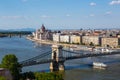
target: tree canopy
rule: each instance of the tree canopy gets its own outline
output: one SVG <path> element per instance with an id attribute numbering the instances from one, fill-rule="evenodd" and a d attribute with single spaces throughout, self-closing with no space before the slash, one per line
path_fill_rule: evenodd
<path id="1" fill-rule="evenodd" d="M 19 65 L 17 57 L 13 54 L 8 54 L 7 56 L 6 54 L 2 60 L 0 67 L 5 68 L 9 70 L 10 70 L 10 71 L 12 75 L 14 80 L 19 80 L 21 68 L 20 63 Z"/>
<path id="2" fill-rule="evenodd" d="M 6 80 L 5 77 L 0 76 L 0 80 Z"/>

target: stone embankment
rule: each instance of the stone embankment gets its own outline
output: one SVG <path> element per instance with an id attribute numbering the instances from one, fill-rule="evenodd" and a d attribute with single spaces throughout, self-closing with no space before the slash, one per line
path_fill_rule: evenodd
<path id="1" fill-rule="evenodd" d="M 84 46 L 85 49 L 85 46 L 72 44 L 61 43 L 55 42 L 48 40 L 41 40 L 30 37 L 27 37 L 27 39 L 28 39 L 35 42 L 42 44 L 53 45 L 62 45 L 62 46 L 71 48 L 75 50 L 80 50 L 82 47 L 82 51 Z"/>
<path id="2" fill-rule="evenodd" d="M 28 37 L 26 38 L 32 41 L 34 41 L 38 43 L 51 45 L 57 44 L 58 45 L 68 46 L 69 47 L 74 45 L 72 44 L 59 43 L 48 40 L 41 40 L 30 37 Z"/>
<path id="3" fill-rule="evenodd" d="M 70 50 L 87 50 L 92 51 L 92 48 L 84 45 L 79 45 L 71 44 L 61 43 L 55 42 L 48 40 L 42 40 L 36 39 L 32 37 L 29 37 L 28 35 L 27 39 L 28 39 L 35 42 L 42 44 L 53 45 L 62 45 L 64 47 L 68 47 L 72 49 Z M 120 50 L 120 48 L 115 48 L 112 50 Z M 104 47 L 100 47 L 96 46 L 96 48 L 102 48 Z"/>

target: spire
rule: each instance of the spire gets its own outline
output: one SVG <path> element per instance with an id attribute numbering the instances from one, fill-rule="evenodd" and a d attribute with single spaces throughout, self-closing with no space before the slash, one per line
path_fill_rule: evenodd
<path id="1" fill-rule="evenodd" d="M 42 32 L 45 32 L 46 30 L 44 24 L 42 24 L 41 29 Z"/>

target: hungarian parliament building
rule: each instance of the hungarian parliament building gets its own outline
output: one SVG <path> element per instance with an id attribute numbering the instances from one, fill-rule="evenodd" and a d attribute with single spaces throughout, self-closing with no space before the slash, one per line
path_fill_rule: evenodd
<path id="1" fill-rule="evenodd" d="M 35 39 L 42 40 L 52 40 L 52 32 L 51 31 L 46 29 L 43 23 L 41 27 L 41 28 L 36 30 L 33 34 Z"/>

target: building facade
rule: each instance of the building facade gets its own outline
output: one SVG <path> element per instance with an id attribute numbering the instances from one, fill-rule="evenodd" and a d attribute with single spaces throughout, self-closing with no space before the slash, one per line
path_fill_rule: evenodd
<path id="1" fill-rule="evenodd" d="M 90 45 L 92 43 L 95 45 L 100 45 L 101 43 L 101 38 L 98 36 L 82 36 L 82 43 L 88 45 Z"/>
<path id="2" fill-rule="evenodd" d="M 75 44 L 81 44 L 81 36 L 75 35 L 71 35 L 70 38 L 70 43 Z"/>
<path id="3" fill-rule="evenodd" d="M 115 48 L 119 46 L 120 46 L 120 38 L 114 37 L 106 37 L 102 38 L 102 46 L 105 47 L 110 47 Z"/>
<path id="4" fill-rule="evenodd" d="M 54 33 L 56 34 L 53 34 L 53 41 L 56 42 L 60 42 L 60 35 L 62 34 L 58 33 Z"/>
<path id="5" fill-rule="evenodd" d="M 2 76 L 6 78 L 6 80 L 12 80 L 12 76 L 9 70 L 8 70 L 4 68 L 0 68 L 0 76 Z"/>
<path id="6" fill-rule="evenodd" d="M 120 35 L 117 35 L 118 38 L 120 38 Z"/>
<path id="7" fill-rule="evenodd" d="M 69 43 L 70 43 L 70 35 L 60 35 L 60 42 Z"/>
<path id="8" fill-rule="evenodd" d="M 41 28 L 36 30 L 33 34 L 34 34 L 34 38 L 40 40 L 52 40 L 52 32 L 48 30 L 46 30 L 45 26 L 42 24 Z"/>
<path id="9" fill-rule="evenodd" d="M 68 43 L 77 44 L 81 44 L 81 38 L 82 40 L 81 36 L 77 35 L 70 35 L 58 33 L 54 33 L 56 34 L 53 34 L 53 41 L 56 42 L 61 42 Z"/>

